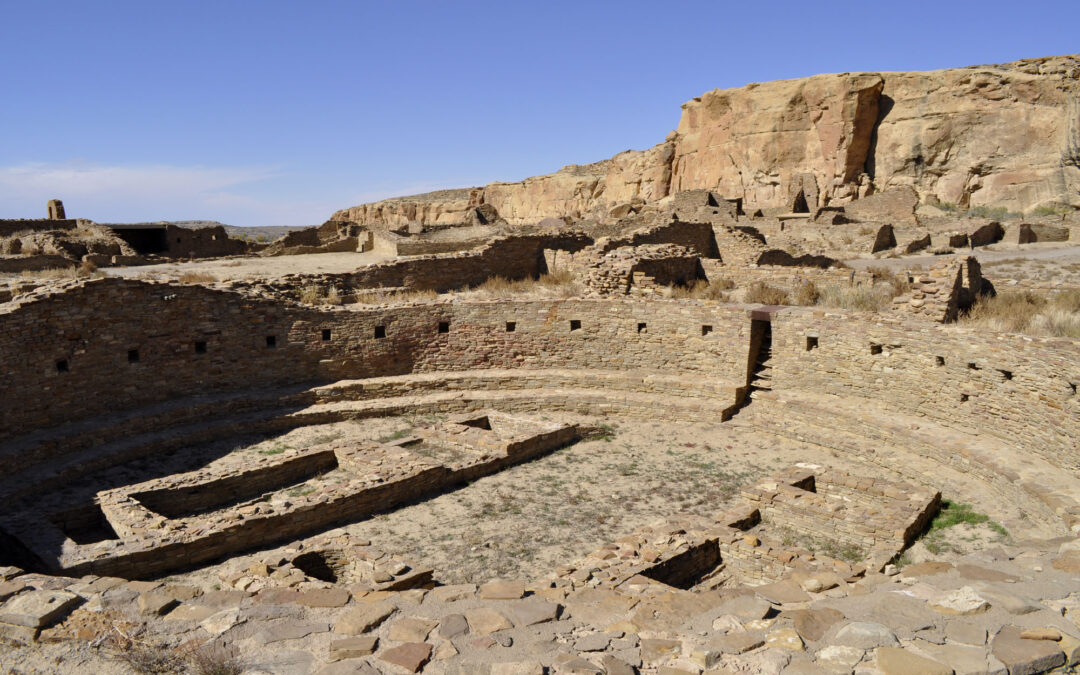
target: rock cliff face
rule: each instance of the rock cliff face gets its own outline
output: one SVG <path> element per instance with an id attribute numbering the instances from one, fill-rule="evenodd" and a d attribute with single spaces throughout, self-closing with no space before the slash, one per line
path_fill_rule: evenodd
<path id="1" fill-rule="evenodd" d="M 730 198 L 742 198 L 746 208 L 807 210 L 901 187 L 913 187 L 922 203 L 946 202 L 968 207 L 987 205 L 1023 212 L 1042 205 L 1065 204 L 1080 208 L 1080 55 L 1025 60 L 1008 64 L 914 73 L 871 73 L 824 75 L 711 91 L 683 105 L 679 126 L 664 142 L 644 151 L 627 151 L 607 160 L 517 182 L 383 201 L 338 211 L 332 218 L 361 222 L 447 224 L 464 220 L 470 208 L 489 203 L 511 224 L 534 223 L 545 217 L 593 217 L 604 221 L 612 207 L 634 201 L 654 202 L 678 191 L 707 188 Z"/>

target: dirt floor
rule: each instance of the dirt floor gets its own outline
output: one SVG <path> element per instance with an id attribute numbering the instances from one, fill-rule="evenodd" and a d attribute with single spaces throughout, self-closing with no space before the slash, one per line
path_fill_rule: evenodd
<path id="1" fill-rule="evenodd" d="M 839 459 L 824 448 L 721 424 L 670 425 L 665 423 L 621 420 L 610 424 L 599 438 L 585 440 L 459 488 L 343 528 L 353 539 L 370 541 L 420 567 L 434 567 L 436 580 L 442 583 L 481 582 L 493 578 L 538 578 L 652 522 L 682 512 L 704 515 L 720 512 L 741 486 L 798 462 L 829 466 L 867 475 L 881 475 L 881 468 L 865 466 L 850 458 Z M 410 434 L 418 427 L 439 422 L 438 416 L 420 416 L 347 422 L 302 428 L 277 437 L 202 453 L 227 455 L 213 461 L 232 464 L 253 453 L 272 454 L 334 440 L 393 440 Z M 216 566 L 171 577 L 178 581 L 209 587 L 218 582 Z M 267 557 L 266 551 L 234 557 L 229 568 L 244 567 Z M 550 420 L 598 422 L 570 415 L 550 415 Z M 308 486 L 294 484 L 286 489 L 300 495 Z M 306 539 L 286 545 L 294 549 L 304 547 Z"/>
<path id="2" fill-rule="evenodd" d="M 312 274 L 349 272 L 361 267 L 392 259 L 394 256 L 370 251 L 365 253 L 351 252 L 311 254 L 265 257 L 257 256 L 222 258 L 131 267 L 100 268 L 106 275 L 129 278 L 150 279 L 176 279 L 185 274 L 205 274 L 215 276 L 219 280 L 251 278 L 273 278 L 291 274 Z"/>

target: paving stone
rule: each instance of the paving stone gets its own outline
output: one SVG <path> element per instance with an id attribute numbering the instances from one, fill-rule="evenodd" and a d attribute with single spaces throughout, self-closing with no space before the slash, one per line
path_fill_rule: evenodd
<path id="1" fill-rule="evenodd" d="M 349 659 L 370 655 L 377 649 L 378 639 L 376 636 L 354 636 L 356 637 L 343 638 L 332 640 L 329 646 L 329 658 L 334 661 L 338 660 Z"/>
<path id="2" fill-rule="evenodd" d="M 369 631 L 378 626 L 396 611 L 396 607 L 387 603 L 376 603 L 374 604 L 363 604 L 347 611 L 339 616 L 334 627 L 334 632 L 347 635 L 358 635 Z"/>
<path id="3" fill-rule="evenodd" d="M 654 664 L 672 655 L 679 653 L 681 648 L 681 642 L 676 640 L 657 638 L 643 638 L 641 641 L 641 657 L 644 663 L 649 664 Z"/>
<path id="4" fill-rule="evenodd" d="M 31 588 L 27 583 L 16 578 L 10 581 L 0 582 L 0 603 L 6 600 L 10 597 L 30 588 Z"/>
<path id="5" fill-rule="evenodd" d="M 611 636 L 603 633 L 594 633 L 577 639 L 574 643 L 574 648 L 580 652 L 593 652 L 604 651 L 609 647 L 611 640 Z"/>
<path id="6" fill-rule="evenodd" d="M 905 577 L 915 577 L 930 576 L 944 573 L 954 568 L 953 563 L 943 562 L 923 562 L 906 566 L 900 572 L 900 576 Z"/>
<path id="7" fill-rule="evenodd" d="M 821 609 L 794 610 L 781 613 L 781 617 L 793 618 L 793 625 L 795 629 L 804 640 L 817 641 L 823 637 L 830 627 L 846 617 L 843 613 L 835 609 L 825 608 Z"/>
<path id="8" fill-rule="evenodd" d="M 964 644 L 980 646 L 986 643 L 987 633 L 985 629 L 974 624 L 963 621 L 951 621 L 946 624 L 945 631 L 946 637 L 950 640 Z"/>
<path id="9" fill-rule="evenodd" d="M 240 618 L 240 610 L 236 607 L 218 611 L 200 622 L 200 626 L 205 630 L 212 635 L 219 635 L 245 620 Z"/>
<path id="10" fill-rule="evenodd" d="M 237 590 L 218 590 L 208 592 L 196 599 L 199 604 L 221 608 L 223 608 L 239 606 L 250 595 L 246 592 Z"/>
<path id="11" fill-rule="evenodd" d="M 455 656 L 459 653 L 455 646 L 448 640 L 444 640 L 434 649 L 432 659 L 442 661 L 449 659 Z"/>
<path id="12" fill-rule="evenodd" d="M 797 583 L 791 580 L 785 580 L 779 582 L 758 586 L 753 589 L 757 595 L 773 604 L 796 603 L 809 601 L 811 598 Z"/>
<path id="13" fill-rule="evenodd" d="M 513 601 L 502 608 L 513 621 L 517 627 L 524 627 L 554 621 L 558 616 L 561 608 L 559 604 L 537 598 L 527 598 L 522 600 Z"/>
<path id="14" fill-rule="evenodd" d="M 943 594 L 928 602 L 930 607 L 945 614 L 956 615 L 970 615 L 985 612 L 990 608 L 990 603 L 972 587 L 966 586 Z"/>
<path id="15" fill-rule="evenodd" d="M 384 671 L 371 664 L 366 662 L 356 662 L 345 660 L 324 666 L 315 672 L 315 675 L 385 675 Z"/>
<path id="16" fill-rule="evenodd" d="M 805 646 L 803 641 L 798 632 L 793 629 L 784 628 L 772 632 L 767 635 L 765 643 L 767 647 L 783 649 L 795 652 L 801 652 L 805 650 Z"/>
<path id="17" fill-rule="evenodd" d="M 184 585 L 170 584 L 166 584 L 155 590 L 157 592 L 172 597 L 181 602 L 194 599 L 202 594 L 202 589 L 197 587 Z"/>
<path id="18" fill-rule="evenodd" d="M 430 659 L 432 652 L 432 644 L 417 642 L 409 642 L 384 651 L 378 656 L 381 660 L 400 667 L 410 672 L 419 672 Z"/>
<path id="19" fill-rule="evenodd" d="M 921 645 L 919 650 L 926 653 L 926 656 L 952 669 L 956 675 L 983 675 L 989 672 L 993 672 L 988 659 L 988 650 L 984 647 L 978 647 L 954 644 L 945 645 Z M 1002 668 L 1003 675 L 1006 671 Z"/>
<path id="20" fill-rule="evenodd" d="M 635 667 L 611 654 L 604 654 L 601 659 L 601 664 L 606 675 L 636 675 L 637 671 Z"/>
<path id="21" fill-rule="evenodd" d="M 836 633 L 832 641 L 839 646 L 845 646 L 865 650 L 881 647 L 899 645 L 898 641 L 894 633 L 888 627 L 881 624 L 868 622 L 852 622 L 841 627 Z"/>
<path id="22" fill-rule="evenodd" d="M 1026 640 L 1021 637 L 1021 628 L 1009 625 L 1000 629 L 991 642 L 991 653 L 1008 668 L 1010 675 L 1033 675 L 1062 665 L 1065 661 L 1065 655 L 1057 642 L 1042 640 Z"/>
<path id="23" fill-rule="evenodd" d="M 741 654 L 757 648 L 764 644 L 764 640 L 757 636 L 747 633 L 733 633 L 716 637 L 710 641 L 710 647 L 713 647 L 726 654 Z"/>
<path id="24" fill-rule="evenodd" d="M 977 581 L 996 582 L 1014 582 L 1018 581 L 1018 577 L 995 570 L 979 566 L 968 564 L 959 564 L 956 568 L 960 576 L 964 578 Z"/>
<path id="25" fill-rule="evenodd" d="M 917 655 L 905 649 L 893 647 L 881 647 L 876 650 L 877 665 L 884 675 L 952 675 L 953 669 L 930 659 Z"/>
<path id="26" fill-rule="evenodd" d="M 76 594 L 67 591 L 51 590 L 32 590 L 11 597 L 0 608 L 0 622 L 33 628 L 45 627 L 64 618 L 84 600 Z"/>
<path id="27" fill-rule="evenodd" d="M 260 591 L 254 595 L 254 602 L 258 604 L 267 604 L 274 605 L 298 602 L 301 597 L 301 593 L 297 590 L 286 588 L 268 588 Z"/>
<path id="28" fill-rule="evenodd" d="M 218 612 L 216 608 L 200 605 L 185 603 L 181 603 L 164 616 L 164 620 L 175 621 L 189 621 L 200 622 L 212 616 Z"/>
<path id="29" fill-rule="evenodd" d="M 37 639 L 40 632 L 39 628 L 0 622 L 0 644 L 7 641 L 29 646 L 33 644 Z"/>
<path id="30" fill-rule="evenodd" d="M 420 643 L 426 641 L 432 630 L 439 624 L 435 621 L 421 618 L 409 617 L 399 619 L 392 624 L 387 634 L 388 639 L 397 642 L 413 642 Z"/>
<path id="31" fill-rule="evenodd" d="M 838 669 L 846 672 L 850 672 L 852 668 L 862 660 L 865 654 L 865 650 L 857 648 L 838 645 L 831 645 L 819 650 L 815 656 L 815 660 L 830 669 Z"/>
<path id="32" fill-rule="evenodd" d="M 745 620 L 752 620 L 763 619 L 773 611 L 772 605 L 767 601 L 752 595 L 741 595 L 720 603 L 719 609 L 722 613 L 733 615 Z"/>
<path id="33" fill-rule="evenodd" d="M 458 614 L 451 614 L 442 618 L 436 631 L 436 634 L 446 639 L 450 639 L 469 632 L 469 625 L 467 620 L 464 615 Z"/>
<path id="34" fill-rule="evenodd" d="M 154 592 L 148 592 L 141 594 L 138 598 L 137 605 L 141 614 L 149 616 L 158 616 L 166 613 L 180 603 L 175 598 Z"/>
<path id="35" fill-rule="evenodd" d="M 524 582 L 518 581 L 494 581 L 479 586 L 478 596 L 483 599 L 496 600 L 508 600 L 519 599 L 524 597 L 526 590 Z"/>
<path id="36" fill-rule="evenodd" d="M 1002 609 L 1014 615 L 1023 615 L 1037 611 L 1042 608 L 1038 603 L 1018 595 L 994 588 L 984 588 L 979 591 L 993 606 Z"/>
<path id="37" fill-rule="evenodd" d="M 513 628 L 513 623 L 504 615 L 495 609 L 484 607 L 473 609 L 465 611 L 465 616 L 472 632 L 478 635 L 485 635 L 502 630 Z"/>
<path id="38" fill-rule="evenodd" d="M 146 593 L 161 587 L 163 584 L 162 582 L 148 581 L 129 581 L 126 585 L 127 588 L 138 593 Z"/>
<path id="39" fill-rule="evenodd" d="M 321 633 L 330 631 L 330 624 L 327 622 L 307 621 L 295 619 L 283 619 L 270 622 L 262 632 L 256 637 L 256 641 L 262 644 L 268 644 L 288 640 L 299 639 L 315 633 Z"/>
<path id="40" fill-rule="evenodd" d="M 579 657 L 575 657 L 557 666 L 556 673 L 572 673 L 576 675 L 604 675 L 604 670 L 586 659 Z"/>
<path id="41" fill-rule="evenodd" d="M 442 602 L 450 602 L 467 598 L 474 596 L 478 587 L 474 584 L 457 584 L 459 585 L 440 586 L 431 590 L 432 596 Z"/>
<path id="42" fill-rule="evenodd" d="M 346 589 L 340 588 L 334 588 L 330 589 L 314 589 L 301 592 L 296 600 L 298 604 L 310 607 L 335 608 L 344 606 L 349 602 L 350 594 Z"/>

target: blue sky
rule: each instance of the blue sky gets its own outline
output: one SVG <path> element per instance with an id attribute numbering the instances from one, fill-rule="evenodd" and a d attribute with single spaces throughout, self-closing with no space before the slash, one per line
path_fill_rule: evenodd
<path id="1" fill-rule="evenodd" d="M 710 89 L 830 72 L 933 69 L 1080 52 L 1080 2 L 776 2 L 413 2 L 153 1 L 96 1 L 0 0 L 0 217 L 40 217 L 49 197 L 63 198 L 69 215 L 103 221 L 210 219 L 238 225 L 320 224 L 336 209 L 389 196 L 523 178 L 657 144 L 677 125 L 681 103 Z"/>

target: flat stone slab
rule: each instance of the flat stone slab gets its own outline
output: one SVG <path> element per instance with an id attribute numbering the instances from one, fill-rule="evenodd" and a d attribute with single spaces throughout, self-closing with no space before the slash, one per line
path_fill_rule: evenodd
<path id="1" fill-rule="evenodd" d="M 491 608 L 482 607 L 465 611 L 465 616 L 472 632 L 482 636 L 502 630 L 513 628 L 512 622 L 504 615 L 498 611 Z"/>
<path id="2" fill-rule="evenodd" d="M 953 675 L 953 669 L 935 661 L 915 654 L 902 648 L 890 647 L 881 647 L 876 652 L 878 668 L 886 675 Z"/>
<path id="3" fill-rule="evenodd" d="M 960 576 L 966 579 L 978 581 L 995 582 L 1003 582 L 1008 583 L 1018 581 L 1018 577 L 995 570 L 979 566 L 968 564 L 960 564 L 956 568 Z"/>
<path id="4" fill-rule="evenodd" d="M 745 620 L 757 620 L 765 618 L 773 609 L 769 602 L 753 595 L 741 595 L 722 602 L 719 608 L 721 613 L 733 615 Z"/>
<path id="5" fill-rule="evenodd" d="M 559 604 L 536 598 L 529 598 L 510 603 L 504 609 L 517 627 L 524 627 L 554 621 L 558 616 L 561 608 Z"/>
<path id="6" fill-rule="evenodd" d="M 397 620 L 391 625 L 387 635 L 388 639 L 395 642 L 424 642 L 439 623 L 428 619 L 408 617 Z"/>
<path id="7" fill-rule="evenodd" d="M 17 595 L 9 599 L 0 608 L 0 622 L 32 628 L 40 628 L 50 625 L 64 617 L 83 601 L 78 595 L 65 591 L 34 590 Z"/>
<path id="8" fill-rule="evenodd" d="M 734 633 L 717 637 L 711 642 L 711 646 L 723 653 L 728 654 L 742 654 L 762 646 L 765 642 L 761 637 L 755 636 L 749 633 Z"/>
<path id="9" fill-rule="evenodd" d="M 1031 675 L 1049 670 L 1065 663 L 1065 654 L 1056 642 L 1044 640 L 1029 640 L 1021 638 L 1021 629 L 1015 626 L 1004 626 L 993 638 L 991 650 L 993 655 L 1008 668 L 1010 675 Z"/>
<path id="10" fill-rule="evenodd" d="M 328 622 L 317 622 L 289 619 L 284 619 L 271 622 L 256 638 L 257 641 L 266 644 L 288 640 L 299 639 L 315 633 L 321 633 L 330 631 L 330 626 Z"/>
<path id="11" fill-rule="evenodd" d="M 191 621 L 200 622 L 214 615 L 219 611 L 217 608 L 201 605 L 182 603 L 164 616 L 164 620 L 179 621 Z"/>
<path id="12" fill-rule="evenodd" d="M 790 616 L 793 620 L 793 625 L 795 629 L 803 639 L 813 641 L 821 640 L 829 628 L 845 618 L 844 614 L 837 610 L 829 608 L 818 609 L 796 610 L 782 613 L 782 616 Z"/>
<path id="13" fill-rule="evenodd" d="M 344 606 L 349 602 L 350 594 L 348 590 L 341 588 L 334 588 L 330 589 L 314 589 L 301 592 L 296 600 L 299 604 L 310 607 L 334 608 Z"/>
<path id="14" fill-rule="evenodd" d="M 358 636 L 333 640 L 329 646 L 329 656 L 331 660 L 339 660 L 355 658 L 369 655 L 375 652 L 378 644 L 378 638 L 374 636 Z"/>
<path id="15" fill-rule="evenodd" d="M 945 628 L 945 633 L 947 638 L 952 641 L 964 644 L 979 646 L 985 645 L 987 636 L 987 631 L 980 626 L 962 621 L 950 621 Z"/>
<path id="16" fill-rule="evenodd" d="M 990 603 L 971 586 L 964 587 L 948 592 L 928 601 L 930 607 L 945 614 L 958 615 L 970 615 L 985 612 L 990 608 Z"/>
<path id="17" fill-rule="evenodd" d="M 791 580 L 787 580 L 755 587 L 753 590 L 757 595 L 773 604 L 796 603 L 810 601 L 810 597 L 799 584 Z"/>
<path id="18" fill-rule="evenodd" d="M 953 563 L 943 562 L 923 562 L 906 566 L 900 572 L 900 576 L 907 577 L 913 577 L 930 576 L 944 573 L 954 568 Z"/>
<path id="19" fill-rule="evenodd" d="M 345 613 L 339 617 L 334 627 L 334 632 L 347 635 L 357 635 L 368 632 L 378 626 L 396 611 L 396 607 L 388 603 L 380 603 L 363 604 Z"/>
<path id="20" fill-rule="evenodd" d="M 432 645 L 425 643 L 406 643 L 385 651 L 380 655 L 380 659 L 386 662 L 403 668 L 409 672 L 419 672 L 429 660 L 432 652 Z"/>
<path id="21" fill-rule="evenodd" d="M 461 614 L 451 614 L 442 618 L 436 632 L 441 638 L 450 639 L 469 632 L 469 625 L 465 616 Z"/>
<path id="22" fill-rule="evenodd" d="M 841 627 L 837 632 L 832 641 L 837 645 L 866 650 L 881 647 L 898 646 L 898 641 L 892 630 L 882 624 L 866 622 L 853 622 Z"/>

